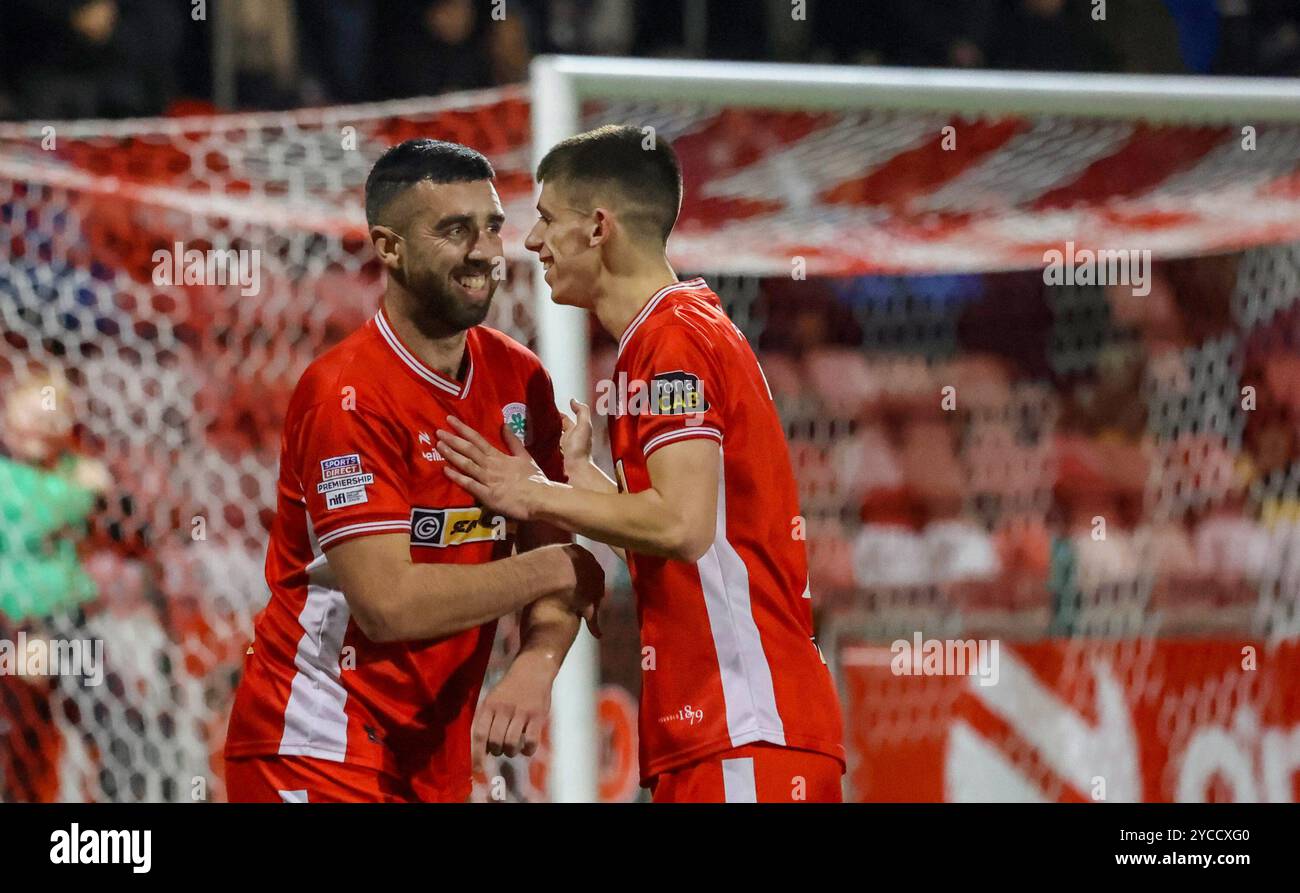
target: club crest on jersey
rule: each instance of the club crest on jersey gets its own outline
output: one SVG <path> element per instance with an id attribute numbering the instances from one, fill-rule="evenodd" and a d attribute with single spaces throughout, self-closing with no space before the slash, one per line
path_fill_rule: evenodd
<path id="1" fill-rule="evenodd" d="M 321 460 L 321 481 L 316 488 L 318 493 L 325 496 L 327 510 L 361 504 L 368 501 L 367 486 L 373 483 L 374 477 L 363 470 L 359 454 L 353 453 Z"/>
<path id="2" fill-rule="evenodd" d="M 527 412 L 526 407 L 523 403 L 512 402 L 502 408 L 503 421 L 521 442 L 526 442 L 527 426 Z"/>
<path id="3" fill-rule="evenodd" d="M 410 541 L 413 546 L 443 548 L 470 543 L 506 539 L 509 533 L 506 517 L 499 515 L 485 515 L 481 507 L 453 508 L 412 507 Z"/>
<path id="4" fill-rule="evenodd" d="M 696 374 L 680 370 L 655 375 L 650 381 L 651 397 L 650 414 L 655 415 L 685 415 L 705 412 L 710 408 L 704 396 L 702 382 Z"/>

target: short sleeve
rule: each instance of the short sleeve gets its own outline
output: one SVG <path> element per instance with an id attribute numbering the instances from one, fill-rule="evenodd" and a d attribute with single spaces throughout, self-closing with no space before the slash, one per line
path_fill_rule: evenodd
<path id="1" fill-rule="evenodd" d="M 358 535 L 409 532 L 411 505 L 405 483 L 408 476 L 400 438 L 392 425 L 359 408 L 346 409 L 331 400 L 309 409 L 297 431 L 293 431 L 295 464 L 316 541 L 323 550 Z"/>
<path id="2" fill-rule="evenodd" d="M 704 336 L 687 326 L 666 326 L 646 335 L 629 364 L 626 412 L 631 418 L 633 437 L 646 457 L 664 445 L 694 438 L 707 438 L 722 442 L 725 432 L 723 407 L 725 398 L 720 374 Z"/>
<path id="3" fill-rule="evenodd" d="M 561 417 L 556 405 L 553 385 L 549 374 L 539 365 L 532 374 L 527 385 L 526 395 L 530 424 L 525 436 L 525 442 L 530 454 L 551 481 L 566 482 L 560 444 L 562 429 Z"/>

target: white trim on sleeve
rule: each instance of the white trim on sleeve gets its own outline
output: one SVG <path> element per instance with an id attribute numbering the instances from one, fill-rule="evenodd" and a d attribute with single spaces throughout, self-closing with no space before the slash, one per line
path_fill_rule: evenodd
<path id="1" fill-rule="evenodd" d="M 409 519 L 367 522 L 345 526 L 319 537 L 318 543 L 322 548 L 342 537 L 363 533 L 371 533 L 409 531 L 410 523 Z"/>
<path id="2" fill-rule="evenodd" d="M 704 426 L 697 426 L 673 430 L 656 436 L 643 445 L 643 455 L 649 456 L 652 451 L 667 443 L 679 440 L 690 439 L 698 437 L 706 437 L 714 439 L 720 443 L 724 442 L 722 432 L 716 428 Z"/>

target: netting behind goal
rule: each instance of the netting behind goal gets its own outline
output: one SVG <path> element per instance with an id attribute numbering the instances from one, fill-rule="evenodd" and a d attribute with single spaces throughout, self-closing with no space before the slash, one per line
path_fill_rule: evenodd
<path id="1" fill-rule="evenodd" d="M 950 114 L 892 109 L 806 110 L 624 100 L 584 102 L 582 123 L 628 122 L 675 143 L 685 170 L 687 200 L 670 250 L 680 273 L 706 275 L 758 352 L 786 425 L 799 482 L 820 633 L 840 683 L 851 759 L 849 794 L 860 799 L 1294 799 L 1300 715 L 1294 646 L 1300 616 L 1300 125 L 1240 122 L 1184 123 L 1098 117 Z M 521 236 L 532 223 L 528 100 L 507 89 L 440 99 L 264 115 L 0 126 L 0 308 L 7 475 L 29 492 L 60 493 L 58 516 L 11 497 L 0 561 L 1 637 L 89 638 L 104 642 L 104 684 L 69 676 L 0 676 L 0 799 L 219 800 L 221 737 L 253 618 L 268 594 L 261 576 L 285 403 L 305 364 L 372 314 L 381 283 L 365 237 L 359 186 L 383 147 L 416 134 L 466 142 L 492 158 L 507 216 L 508 277 L 489 322 L 532 344 L 534 294 Z M 628 718 L 639 681 L 633 614 L 623 575 L 605 627 L 602 796 L 631 797 Z M 897 672 L 893 642 L 996 641 L 998 678 Z M 1147 282 L 1045 284 L 1044 251 L 1151 251 Z M 166 283 L 158 265 L 179 250 L 256 252 L 257 288 L 210 280 Z M 493 766 L 520 800 L 542 796 L 545 761 L 511 760 Z M 592 378 L 612 370 L 613 343 L 593 332 Z M 513 630 L 505 623 L 498 650 L 507 654 Z"/>

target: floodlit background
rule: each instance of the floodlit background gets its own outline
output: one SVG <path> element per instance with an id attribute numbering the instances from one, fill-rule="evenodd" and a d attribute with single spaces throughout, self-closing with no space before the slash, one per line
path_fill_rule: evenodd
<path id="1" fill-rule="evenodd" d="M 538 300 L 521 237 L 533 221 L 531 57 L 546 54 L 838 64 L 897 80 L 924 66 L 980 88 L 946 105 L 815 105 L 628 97 L 583 102 L 582 127 L 617 121 L 651 128 L 678 147 L 688 192 L 670 252 L 681 276 L 704 274 L 757 351 L 785 422 L 801 493 L 820 640 L 839 682 L 850 760 L 845 792 L 854 800 L 1300 800 L 1300 86 L 1300 8 L 1288 0 L 679 0 L 552 0 L 4 0 L 0 15 L 0 149 L 0 642 L 26 637 L 103 641 L 104 681 L 0 673 L 0 801 L 222 800 L 220 750 L 253 615 L 268 597 L 262 574 L 286 401 L 306 364 L 372 315 L 382 285 L 362 225 L 361 183 L 384 147 L 417 135 L 465 142 L 492 158 L 506 211 L 510 280 L 499 289 L 489 323 L 535 346 Z M 1292 91 L 1294 114 L 1253 114 L 1206 94 L 1191 111 L 1006 111 L 978 69 L 1148 74 L 1255 76 L 1234 90 Z M 597 716 L 601 799 L 636 799 L 635 721 L 640 649 L 626 573 L 612 564 Z M 259 252 L 257 294 L 214 282 L 158 283 L 154 251 L 196 247 Z M 893 642 L 959 639 L 998 645 L 997 684 L 958 675 L 899 675 Z M 1151 258 L 1142 283 L 1064 280 L 1045 272 L 1046 253 L 1100 249 Z M 490 764 L 515 799 L 545 799 L 551 753 Z M 591 381 L 612 370 L 614 343 L 591 329 Z M 513 626 L 504 622 L 489 684 L 511 653 Z"/>

